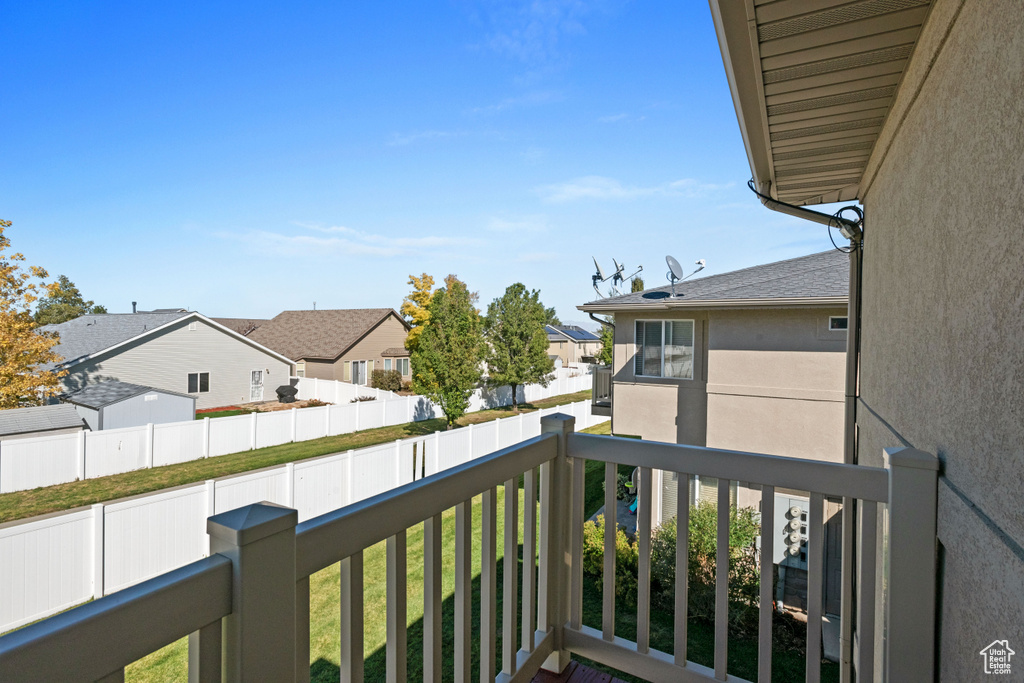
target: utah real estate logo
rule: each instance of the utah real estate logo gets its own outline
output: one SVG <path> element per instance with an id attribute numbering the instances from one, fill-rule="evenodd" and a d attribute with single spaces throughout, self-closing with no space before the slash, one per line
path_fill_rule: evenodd
<path id="1" fill-rule="evenodd" d="M 1008 646 L 1008 641 L 1004 639 L 994 641 L 980 652 L 984 659 L 984 674 L 1006 675 L 1011 673 L 1011 669 L 1010 658 L 1016 653 Z"/>

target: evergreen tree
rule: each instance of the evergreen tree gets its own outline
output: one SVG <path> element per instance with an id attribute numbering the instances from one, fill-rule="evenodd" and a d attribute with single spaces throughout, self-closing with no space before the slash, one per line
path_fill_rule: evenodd
<path id="1" fill-rule="evenodd" d="M 550 307 L 545 309 L 545 313 L 546 319 L 545 323 L 548 325 L 557 326 L 561 326 L 561 322 L 558 317 L 554 307 Z"/>
<path id="2" fill-rule="evenodd" d="M 74 283 L 65 275 L 60 275 L 57 282 L 52 285 L 48 295 L 39 299 L 34 317 L 36 324 L 40 326 L 65 322 L 90 313 L 98 314 L 107 313 L 105 307 L 83 299 L 80 291 Z"/>
<path id="3" fill-rule="evenodd" d="M 520 283 L 515 283 L 507 288 L 504 294 L 489 305 L 484 324 L 484 337 L 487 344 L 485 359 L 488 369 L 490 385 L 508 386 L 512 389 L 513 408 L 518 413 L 517 385 L 531 383 L 548 384 L 554 365 L 548 354 L 548 340 L 544 326 L 548 318 L 547 311 L 540 302 L 538 290 L 529 291 Z"/>
<path id="4" fill-rule="evenodd" d="M 427 397 L 440 406 L 446 418 L 447 428 L 451 429 L 457 419 L 466 413 L 470 398 L 481 377 L 480 365 L 482 346 L 479 315 L 472 304 L 471 297 L 464 283 L 451 276 L 446 281 L 448 286 L 437 290 L 433 295 L 428 306 L 429 318 L 411 354 L 414 391 Z"/>
<path id="5" fill-rule="evenodd" d="M 613 346 L 614 342 L 613 337 L 614 333 L 614 329 L 607 325 L 602 325 L 599 335 L 602 343 L 602 347 L 597 356 L 598 362 L 602 365 L 611 365 L 613 360 Z"/>
<path id="6" fill-rule="evenodd" d="M 23 270 L 21 264 L 25 259 L 21 253 L 6 255 L 2 254 L 10 245 L 10 240 L 2 233 L 12 222 L 0 220 L 0 410 L 42 404 L 46 398 L 58 392 L 60 388 L 59 379 L 65 372 L 45 371 L 39 370 L 39 366 L 53 364 L 63 359 L 51 349 L 60 342 L 56 334 L 38 333 L 30 310 L 40 291 L 45 290 L 52 294 L 57 285 L 38 284 L 30 280 L 47 278 L 46 271 L 36 266 Z"/>
<path id="7" fill-rule="evenodd" d="M 634 277 L 631 281 L 631 292 L 635 293 L 644 291 L 645 285 L 643 279 L 640 277 Z"/>

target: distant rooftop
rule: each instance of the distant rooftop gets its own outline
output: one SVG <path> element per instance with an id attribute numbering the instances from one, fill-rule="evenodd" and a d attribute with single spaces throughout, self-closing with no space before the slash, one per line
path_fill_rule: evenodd
<path id="1" fill-rule="evenodd" d="M 85 427 L 83 421 L 72 405 L 64 404 L 51 405 L 4 410 L 0 410 L 0 436 L 9 436 L 77 427 Z"/>
<path id="2" fill-rule="evenodd" d="M 294 360 L 306 359 L 335 360 L 366 334 L 392 315 L 408 328 L 408 324 L 391 308 L 373 308 L 369 309 L 341 309 L 284 311 L 249 334 L 248 338 Z"/>
<path id="3" fill-rule="evenodd" d="M 672 298 L 672 285 L 667 285 L 621 296 L 592 301 L 582 306 L 582 310 L 600 310 L 605 308 L 662 307 L 666 305 L 694 305 L 735 302 L 807 299 L 844 299 L 848 297 L 849 269 L 849 255 L 835 250 L 680 282 L 675 285 L 676 298 Z"/>
<path id="4" fill-rule="evenodd" d="M 579 342 L 600 341 L 599 337 L 593 333 L 580 327 L 571 325 L 563 326 L 547 325 L 546 329 L 549 339 L 555 339 L 560 338 L 564 335 L 574 341 Z"/>

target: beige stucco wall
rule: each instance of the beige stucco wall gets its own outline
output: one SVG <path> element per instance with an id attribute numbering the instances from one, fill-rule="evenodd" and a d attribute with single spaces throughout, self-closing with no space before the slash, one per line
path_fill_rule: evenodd
<path id="1" fill-rule="evenodd" d="M 1006 639 L 1019 654 L 1024 643 L 1024 512 L 1020 491 L 1024 467 L 1024 241 L 1020 240 L 1024 201 L 1024 12 L 1018 0 L 939 0 L 932 11 L 869 169 L 876 169 L 864 200 L 867 218 L 864 261 L 862 361 L 858 413 L 859 460 L 864 464 L 879 464 L 882 447 L 908 445 L 936 454 L 942 462 L 938 506 L 940 625 L 939 660 L 941 681 L 984 680 L 979 651 L 993 639 Z M 1024 659 L 1013 658 L 1014 674 L 1024 669 Z"/>
<path id="2" fill-rule="evenodd" d="M 194 372 L 210 372 L 210 392 L 195 393 L 197 410 L 250 402 L 251 370 L 264 370 L 264 400 L 274 400 L 276 387 L 287 383 L 292 365 L 253 345 L 205 322 L 186 319 L 169 326 L 160 332 L 74 367 L 64 381 L 65 388 L 73 389 L 107 379 L 112 379 L 187 394 L 187 375 Z M 189 330 L 190 322 L 195 322 L 195 330 Z"/>
<path id="3" fill-rule="evenodd" d="M 615 433 L 636 435 L 646 439 L 836 461 L 842 461 L 842 444 L 845 356 L 845 333 L 827 331 L 829 315 L 845 315 L 845 308 L 831 309 L 720 310 L 665 314 L 616 314 L 614 373 L 613 426 Z M 635 378 L 633 372 L 635 323 L 637 318 L 695 319 L 695 363 L 693 380 Z"/>

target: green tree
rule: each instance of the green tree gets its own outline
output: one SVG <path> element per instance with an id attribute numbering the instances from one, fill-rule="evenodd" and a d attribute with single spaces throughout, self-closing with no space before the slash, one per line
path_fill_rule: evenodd
<path id="1" fill-rule="evenodd" d="M 4 251 L 10 247 L 10 241 L 3 231 L 11 225 L 10 221 L 0 220 L 0 409 L 40 405 L 49 397 L 58 392 L 64 371 L 40 370 L 40 366 L 53 364 L 63 359 L 52 348 L 60 342 L 56 334 L 39 332 L 30 310 L 42 290 L 52 294 L 57 285 L 40 282 L 48 277 L 46 271 L 38 267 L 29 267 L 25 271 L 20 263 L 26 259 L 19 253 L 4 255 Z"/>
<path id="2" fill-rule="evenodd" d="M 34 317 L 36 324 L 40 326 L 65 322 L 87 314 L 101 314 L 107 312 L 106 308 L 91 301 L 84 300 L 79 289 L 66 275 L 60 275 L 56 283 L 52 285 L 47 296 L 42 297 L 38 301 Z"/>
<path id="3" fill-rule="evenodd" d="M 556 326 L 560 326 L 561 322 L 557 315 L 554 307 L 550 307 L 545 309 L 545 324 L 550 325 Z"/>
<path id="4" fill-rule="evenodd" d="M 602 347 L 597 355 L 598 362 L 602 365 L 611 365 L 613 360 L 614 330 L 610 325 L 602 325 L 599 335 L 602 343 Z"/>
<path id="5" fill-rule="evenodd" d="M 640 292 L 644 291 L 645 286 L 642 277 L 634 277 L 631 281 L 631 292 L 633 293 Z"/>
<path id="6" fill-rule="evenodd" d="M 485 359 L 489 375 L 489 383 L 496 386 L 508 386 L 512 389 L 513 410 L 519 412 L 516 385 L 531 383 L 548 384 L 554 365 L 547 352 L 549 345 L 544 327 L 548 312 L 539 300 L 538 290 L 529 291 L 520 282 L 507 287 L 504 294 L 490 304 L 484 321 Z"/>
<path id="7" fill-rule="evenodd" d="M 479 316 L 471 301 L 471 296 L 464 283 L 451 276 L 446 281 L 447 287 L 439 289 L 433 294 L 428 307 L 429 318 L 411 354 L 414 391 L 427 397 L 440 406 L 446 418 L 447 428 L 451 429 L 457 419 L 466 413 L 471 395 L 481 379 L 480 365 L 482 345 Z"/>
<path id="8" fill-rule="evenodd" d="M 434 279 L 426 273 L 422 273 L 419 278 L 413 275 L 409 276 L 408 284 L 413 285 L 413 290 L 403 301 L 400 308 L 400 312 L 406 319 L 412 328 L 409 332 L 405 344 L 406 348 L 411 351 L 415 349 L 420 335 L 429 319 L 429 304 L 433 294 Z"/>

